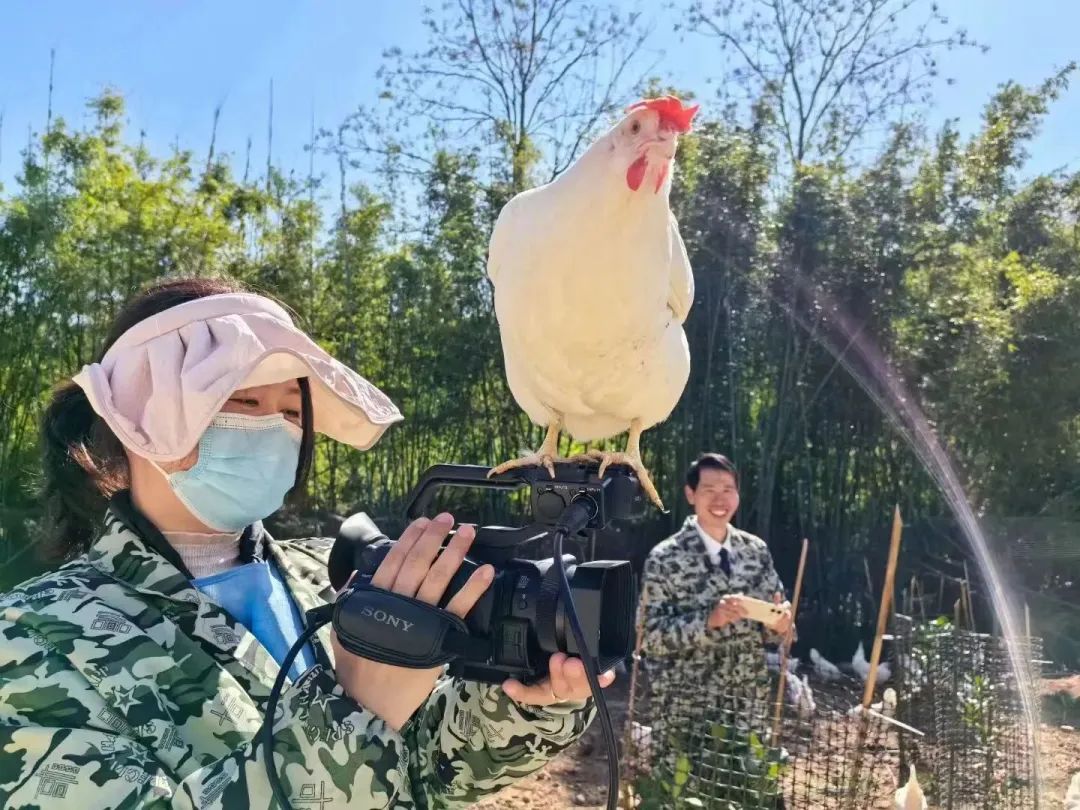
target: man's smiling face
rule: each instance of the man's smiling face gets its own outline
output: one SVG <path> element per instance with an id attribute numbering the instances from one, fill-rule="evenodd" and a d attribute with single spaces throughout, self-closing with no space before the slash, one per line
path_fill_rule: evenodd
<path id="1" fill-rule="evenodd" d="M 718 540 L 722 540 L 726 535 L 728 525 L 740 502 L 738 488 L 734 475 L 728 471 L 711 468 L 700 469 L 700 476 L 696 490 L 685 486 L 685 494 L 689 504 L 693 507 L 700 526 L 708 534 Z"/>

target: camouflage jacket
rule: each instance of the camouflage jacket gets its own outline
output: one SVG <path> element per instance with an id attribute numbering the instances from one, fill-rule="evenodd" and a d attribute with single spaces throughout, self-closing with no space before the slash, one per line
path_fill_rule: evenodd
<path id="1" fill-rule="evenodd" d="M 85 555 L 0 597 L 0 808 L 266 808 L 273 805 L 264 764 L 265 746 L 254 743 L 279 666 L 248 630 L 200 592 L 126 520 L 113 511 L 107 518 L 106 530 Z M 584 732 L 593 715 L 592 702 L 540 708 L 519 706 L 498 688 L 444 678 L 399 734 L 347 697 L 335 679 L 328 625 L 314 637 L 317 665 L 283 690 L 274 721 L 276 768 L 294 808 L 461 808 L 535 771 Z M 260 542 L 278 566 L 302 611 L 332 599 L 326 564 L 331 542 L 323 539 L 272 542 L 261 533 Z"/>
<path id="2" fill-rule="evenodd" d="M 770 552 L 763 540 L 747 532 L 731 527 L 726 541 L 733 573 L 729 577 L 712 560 L 698 531 L 695 516 L 690 516 L 678 532 L 652 549 L 645 563 L 642 596 L 644 613 L 642 651 L 658 664 L 661 659 L 674 659 L 695 669 L 704 664 L 703 672 L 719 672 L 725 668 L 715 666 L 735 647 L 746 648 L 750 639 L 761 640 L 761 625 L 750 621 L 739 621 L 720 629 L 708 629 L 707 618 L 721 597 L 728 594 L 743 594 L 771 601 L 777 591 L 783 592 L 783 586 L 775 570 Z"/>

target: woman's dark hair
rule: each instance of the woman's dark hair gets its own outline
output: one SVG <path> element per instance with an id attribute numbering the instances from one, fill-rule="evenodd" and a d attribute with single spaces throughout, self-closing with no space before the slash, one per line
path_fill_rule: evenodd
<path id="1" fill-rule="evenodd" d="M 724 455 L 717 453 L 703 453 L 693 462 L 688 467 L 685 478 L 686 485 L 695 492 L 700 481 L 700 474 L 702 469 L 713 469 L 730 473 L 733 477 L 737 488 L 739 484 L 739 476 L 735 465 Z"/>
<path id="2" fill-rule="evenodd" d="M 111 495 L 129 486 L 129 468 L 124 448 L 102 419 L 93 410 L 83 390 L 71 380 L 56 387 L 42 418 L 43 496 L 50 539 L 47 552 L 53 559 L 70 557 L 87 549 L 98 531 Z M 177 278 L 152 283 L 131 299 L 116 318 L 95 361 L 99 361 L 107 350 L 127 331 L 140 322 L 173 307 L 207 296 L 251 291 L 238 282 L 221 278 Z M 296 493 L 306 481 L 313 457 L 314 439 L 311 390 L 307 378 L 300 380 L 303 433 L 295 484 L 291 494 Z"/>

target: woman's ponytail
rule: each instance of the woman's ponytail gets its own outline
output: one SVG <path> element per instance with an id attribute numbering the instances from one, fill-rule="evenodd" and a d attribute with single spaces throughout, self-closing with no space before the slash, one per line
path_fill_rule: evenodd
<path id="1" fill-rule="evenodd" d="M 68 558 L 86 550 L 100 529 L 109 498 L 113 493 L 127 485 L 128 475 L 127 458 L 119 442 L 92 408 L 84 392 L 78 385 L 69 381 L 56 388 L 42 418 L 41 431 L 43 474 L 42 495 L 45 509 L 47 545 L 46 554 L 53 560 Z"/>

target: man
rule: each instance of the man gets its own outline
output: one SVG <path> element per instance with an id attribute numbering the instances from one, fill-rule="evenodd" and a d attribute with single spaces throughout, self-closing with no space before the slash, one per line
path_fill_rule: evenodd
<path id="1" fill-rule="evenodd" d="M 694 774 L 709 782 L 728 784 L 722 772 L 733 768 L 732 745 L 737 738 L 747 742 L 754 731 L 758 746 L 765 743 L 773 699 L 763 652 L 763 624 L 748 620 L 736 594 L 782 603 L 783 586 L 764 540 L 730 525 L 740 503 L 737 470 L 726 456 L 707 452 L 691 464 L 686 474 L 684 493 L 694 512 L 675 535 L 658 544 L 650 553 L 644 567 L 642 648 L 649 676 L 650 717 L 653 739 L 664 754 L 658 764 L 684 771 L 692 761 Z M 791 629 L 791 612 L 787 609 L 772 633 L 780 639 Z"/>

